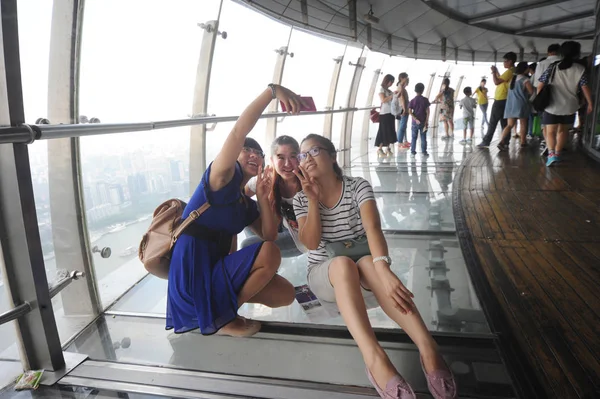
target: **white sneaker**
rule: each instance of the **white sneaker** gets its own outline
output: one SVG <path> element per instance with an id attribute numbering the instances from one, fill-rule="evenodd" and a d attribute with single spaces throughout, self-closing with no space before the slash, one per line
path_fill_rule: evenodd
<path id="1" fill-rule="evenodd" d="M 459 144 L 466 144 L 467 142 L 467 140 L 463 139 L 459 141 Z"/>

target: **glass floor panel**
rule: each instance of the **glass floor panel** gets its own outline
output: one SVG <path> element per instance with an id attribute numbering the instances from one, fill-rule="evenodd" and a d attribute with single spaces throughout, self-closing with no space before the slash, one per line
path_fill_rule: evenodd
<path id="1" fill-rule="evenodd" d="M 344 170 L 345 174 L 355 177 L 361 177 L 369 181 L 373 187 L 374 192 L 396 193 L 401 192 L 428 193 L 436 192 L 450 195 L 452 189 L 452 185 L 455 172 L 454 167 L 429 166 L 421 164 L 416 165 L 405 170 L 385 168 L 373 168 L 369 167 L 359 168 L 354 167 Z"/>
<path id="2" fill-rule="evenodd" d="M 8 389 L 0 393 L 0 399 L 77 399 L 112 399 L 116 398 L 137 399 L 163 399 L 166 397 L 145 394 L 126 392 L 122 392 L 98 389 L 90 387 L 56 385 L 54 386 L 40 386 L 36 391 L 15 391 Z"/>
<path id="3" fill-rule="evenodd" d="M 486 334 L 490 331 L 470 281 L 456 238 L 435 236 L 414 236 L 385 234 L 393 261 L 392 269 L 415 296 L 414 301 L 430 331 L 441 331 L 459 335 L 478 334 Z M 140 315 L 148 315 L 165 318 L 167 281 L 149 275 L 135 286 L 111 308 L 109 312 Z M 275 309 L 256 304 L 245 304 L 240 310 L 241 315 L 259 320 L 292 323 L 330 325 L 345 325 L 334 304 L 329 304 L 319 311 L 305 312 L 296 300 L 291 306 Z M 307 283 L 306 276 L 307 254 L 292 258 L 284 258 L 278 273 L 287 279 L 296 287 Z M 372 299 L 367 301 L 369 317 L 373 327 L 393 329 L 399 328 Z"/>
<path id="4" fill-rule="evenodd" d="M 452 200 L 451 195 L 442 193 L 402 193 L 374 193 L 381 218 L 382 228 L 386 230 L 398 230 L 409 233 L 416 230 L 421 231 L 430 231 L 433 235 L 436 231 L 455 232 L 455 227 L 452 206 Z"/>
<path id="5" fill-rule="evenodd" d="M 202 336 L 196 331 L 180 334 L 165 330 L 163 320 L 151 318 L 106 315 L 99 318 L 68 347 L 67 351 L 87 354 L 93 360 L 153 366 L 163 366 L 181 369 L 242 376 L 251 376 L 265 378 L 281 378 L 289 380 L 369 387 L 360 353 L 352 341 L 344 339 L 262 333 L 252 338 L 234 338 L 215 335 L 211 336 Z M 456 376 L 460 397 L 513 398 L 510 380 L 490 340 L 489 345 L 477 347 L 455 346 L 451 343 L 441 346 L 441 351 Z M 384 348 L 399 371 L 418 392 L 427 392 L 426 382 L 419 366 L 418 352 L 413 344 L 382 342 Z"/>

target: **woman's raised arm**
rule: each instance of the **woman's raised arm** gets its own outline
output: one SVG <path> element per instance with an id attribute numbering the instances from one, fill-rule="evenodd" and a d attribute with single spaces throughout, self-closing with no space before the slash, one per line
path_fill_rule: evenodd
<path id="1" fill-rule="evenodd" d="M 272 100 L 276 98 L 284 103 L 287 110 L 294 114 L 299 112 L 301 103 L 300 98 L 294 93 L 288 89 L 277 85 L 272 85 L 261 93 L 242 113 L 229 134 L 221 150 L 215 159 L 211 167 L 210 186 L 211 191 L 217 191 L 229 183 L 234 175 L 236 161 L 243 147 L 244 141 L 247 136 L 253 128 L 261 115 Z"/>

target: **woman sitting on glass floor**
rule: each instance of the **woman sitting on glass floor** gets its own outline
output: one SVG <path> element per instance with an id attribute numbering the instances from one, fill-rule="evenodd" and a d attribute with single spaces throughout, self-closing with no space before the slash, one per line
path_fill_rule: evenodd
<path id="1" fill-rule="evenodd" d="M 183 234 L 177 241 L 173 250 L 168 278 L 167 329 L 174 329 L 177 334 L 199 328 L 203 335 L 217 333 L 235 336 L 250 336 L 259 331 L 261 326 L 259 322 L 245 319 L 237 315 L 239 307 L 246 302 L 263 304 L 270 307 L 290 306 L 295 297 L 294 288 L 287 280 L 276 274 L 281 262 L 280 250 L 273 242 L 277 234 L 277 220 L 272 212 L 263 212 L 259 215 L 256 203 L 241 191 L 252 177 L 257 176 L 257 197 L 262 209 L 269 209 L 269 194 L 271 187 L 271 173 L 268 169 L 263 172 L 264 154 L 256 141 L 247 137 L 266 107 L 275 98 L 283 102 L 288 110 L 297 113 L 300 108 L 300 98 L 288 89 L 275 85 L 271 85 L 244 110 L 228 136 L 220 152 L 207 169 L 183 213 L 183 219 L 207 202 L 211 205 L 195 222 L 197 229 L 204 230 L 203 234 Z M 254 244 L 237 251 L 235 238 L 248 224 L 266 241 Z"/>
<path id="2" fill-rule="evenodd" d="M 370 323 L 363 297 L 367 290 L 371 290 L 385 313 L 399 325 L 408 334 L 418 347 L 430 391 L 436 399 L 457 397 L 456 385 L 452 374 L 439 352 L 437 345 L 430 334 L 412 300 L 413 295 L 403 284 L 390 268 L 392 261 L 389 257 L 387 244 L 381 228 L 379 215 L 371 185 L 362 178 L 344 176 L 336 161 L 336 149 L 329 139 L 312 134 L 303 139 L 298 157 L 300 162 L 298 176 L 303 190 L 294 197 L 294 209 L 299 225 L 299 239 L 309 249 L 308 284 L 316 296 L 323 301 L 336 302 L 342 316 L 361 352 L 367 367 L 366 372 L 370 380 L 382 398 L 416 398 L 412 388 L 399 374 L 378 342 Z M 349 248 L 345 245 L 354 243 L 354 247 Z"/>

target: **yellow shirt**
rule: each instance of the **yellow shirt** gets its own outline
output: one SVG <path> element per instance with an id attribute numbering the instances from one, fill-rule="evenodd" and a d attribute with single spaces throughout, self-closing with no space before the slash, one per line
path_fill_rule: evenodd
<path id="1" fill-rule="evenodd" d="M 500 77 L 504 82 L 498 85 L 497 84 L 494 100 L 506 100 L 508 95 L 508 89 L 514 73 L 514 68 L 510 68 L 505 71 Z"/>
<path id="2" fill-rule="evenodd" d="M 478 87 L 475 91 L 475 92 L 477 95 L 477 101 L 479 105 L 484 105 L 488 103 L 487 92 L 488 94 L 488 89 L 486 88 L 481 89 L 481 87 Z"/>

